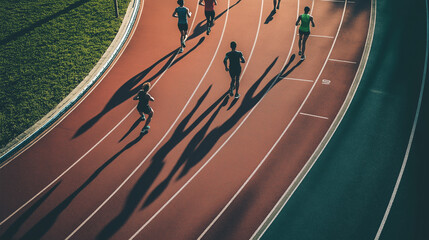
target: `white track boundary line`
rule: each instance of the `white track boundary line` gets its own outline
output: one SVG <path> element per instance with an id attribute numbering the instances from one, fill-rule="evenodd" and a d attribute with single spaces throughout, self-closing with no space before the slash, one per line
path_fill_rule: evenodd
<path id="1" fill-rule="evenodd" d="M 68 172 L 86 156 L 105 139 L 134 111 L 136 107 L 133 107 L 127 115 L 116 124 L 113 128 L 82 156 L 68 168 L 49 184 L 29 200 L 10 215 L 0 223 L 0 226 L 12 217 L 23 208 L 26 206 L 39 196 L 50 187 L 55 183 Z M 50 129 L 52 129 L 56 126 L 76 108 L 100 83 L 113 67 L 113 63 L 112 66 L 103 74 L 103 78 L 94 85 L 82 99 L 81 101 L 71 108 L 71 110 L 63 116 L 61 120 L 54 124 Z M 177 52 L 169 66 L 162 73 L 154 82 L 150 89 L 152 89 L 165 73 L 171 66 L 177 56 Z M 130 34 L 129 39 L 120 54 L 115 60 L 115 64 L 116 63 L 129 43 L 136 28 L 133 28 L 132 34 Z M 139 24 L 140 17 L 143 11 L 144 0 L 142 0 L 142 8 L 140 12 L 137 20 L 135 26 Z M 195 14 L 190 29 L 193 27 L 197 14 Z M 46 131 L 39 139 L 47 134 L 50 131 Z M 30 145 L 32 146 L 36 141 Z"/>
<path id="2" fill-rule="evenodd" d="M 211 228 L 217 221 L 235 199 L 244 187 L 250 180 L 250 178 L 248 178 L 245 182 L 230 200 L 212 221 L 205 229 L 200 235 L 198 238 L 198 240 L 202 239 L 204 236 Z M 296 37 L 296 33 L 294 35 L 288 55 L 282 68 L 283 69 L 286 65 L 291 55 L 295 41 Z M 233 134 L 237 131 L 248 117 L 259 104 L 262 101 L 263 97 L 260 100 L 249 113 L 244 120 L 240 123 L 239 127 L 235 130 Z M 297 2 L 297 17 L 296 15 L 297 19 L 299 15 L 299 0 Z M 270 91 L 273 86 L 273 85 L 267 90 L 267 91 L 264 96 Z M 313 9 L 314 3 L 314 1 L 312 1 L 312 5 L 311 9 Z M 281 73 L 277 75 L 277 79 L 279 79 L 281 74 Z M 296 32 L 297 28 L 297 26 L 295 26 L 294 32 Z M 261 163 L 257 166 L 257 170 L 260 167 Z M 250 175 L 253 176 L 255 172 L 254 172 Z M 274 81 L 273 84 L 275 83 L 277 81 Z M 229 139 L 226 140 L 229 141 Z"/>
<path id="3" fill-rule="evenodd" d="M 406 166 L 413 141 L 417 125 L 421 107 L 424 90 L 427 74 L 428 69 L 429 47 L 429 12 L 428 1 L 425 1 L 426 13 L 427 20 L 426 27 L 427 27 L 426 34 L 427 32 L 426 39 L 426 52 L 424 69 L 422 78 L 422 82 L 419 99 L 413 124 L 408 144 L 400 171 L 389 202 L 381 223 L 374 239 L 377 240 L 379 239 L 384 227 L 390 212 L 392 206 L 396 196 Z"/>
<path id="4" fill-rule="evenodd" d="M 87 222 L 110 200 L 128 181 L 138 170 L 146 161 L 149 157 L 157 148 L 166 137 L 173 128 L 179 119 L 197 91 L 199 87 L 205 78 L 216 56 L 223 38 L 226 27 L 229 14 L 229 11 L 227 11 L 224 26 L 219 43 L 211 61 L 206 71 L 185 105 L 173 123 L 161 139 L 151 151 L 129 175 L 117 188 L 102 204 L 98 206 L 94 212 L 93 212 L 65 239 L 69 239 Z M 230 0 L 228 0 L 228 9 L 230 6 Z"/>
<path id="5" fill-rule="evenodd" d="M 353 64 L 357 64 L 357 62 L 344 60 L 334 59 L 329 59 L 329 61 L 332 61 L 346 63 Z"/>
<path id="6" fill-rule="evenodd" d="M 279 78 L 282 79 L 295 81 L 308 82 L 315 82 L 313 80 L 301 79 L 295 78 L 291 78 L 287 77 L 285 78 Z"/>
<path id="7" fill-rule="evenodd" d="M 36 143 L 40 139 L 43 137 L 55 127 L 77 107 L 101 82 L 110 71 L 116 63 L 121 56 L 124 51 L 127 47 L 136 29 L 134 26 L 128 38 L 121 51 L 112 63 L 112 64 L 103 75 L 103 77 L 98 81 L 94 85 L 81 99 L 78 103 L 77 103 L 66 113 L 61 118 L 61 119 L 54 124 L 46 131 L 37 138 L 37 140 L 28 145 L 26 148 L 27 149 Z M 1 222 L 0 221 L 0 226 L 10 219 L 12 217 L 23 208 L 26 206 L 50 187 L 57 181 L 65 174 L 83 158 L 91 151 L 102 141 L 115 129 L 120 125 L 123 121 L 134 109 L 128 113 L 125 118 L 124 118 L 110 131 L 102 138 L 89 150 L 81 157 L 67 169 L 49 184 L 25 203 L 6 218 Z M 142 0 L 141 10 L 139 14 L 135 23 L 136 27 L 139 23 L 140 17 L 143 10 L 144 4 L 144 0 Z M 0 169 L 7 165 L 9 163 L 15 158 L 25 151 L 21 151 L 18 155 L 4 165 L 1 166 Z"/>
<path id="8" fill-rule="evenodd" d="M 251 237 L 251 239 L 260 239 L 274 220 L 278 215 L 286 204 L 292 195 L 306 176 L 316 161 L 314 161 L 308 169 L 304 167 L 293 181 L 292 183 L 285 192 L 258 228 Z M 306 98 L 307 99 L 311 93 L 314 88 L 324 69 L 328 61 L 334 47 L 341 28 L 345 13 L 347 4 L 347 0 L 346 0 L 344 6 L 341 20 L 335 37 L 329 53 L 326 59 L 322 69 L 313 86 Z M 275 144 L 272 148 L 267 154 L 263 161 L 264 161 L 276 146 L 280 140 L 286 132 L 290 126 L 287 127 L 280 136 Z M 301 178 L 298 177 L 304 174 Z M 279 208 L 280 203 L 282 206 Z M 296 118 L 296 115 L 293 117 Z M 306 165 L 309 163 L 308 161 Z M 287 197 L 285 200 L 286 195 Z M 283 203 L 282 202 L 285 199 Z"/>
<path id="9" fill-rule="evenodd" d="M 240 124 L 237 128 L 228 138 L 217 150 L 207 161 L 185 184 L 159 209 L 134 235 L 130 237 L 130 240 L 134 239 L 149 223 L 153 221 L 153 219 L 157 217 L 161 211 L 167 207 L 183 190 L 204 168 L 214 157 L 232 137 L 235 133 L 241 126 L 246 120 L 248 116 L 246 116 L 246 117 Z M 243 77 L 246 69 L 250 62 L 251 57 L 254 51 L 259 34 L 260 28 L 262 21 L 263 5 L 263 1 L 261 1 L 261 10 L 260 14 L 258 27 L 253 46 L 252 47 L 251 53 L 248 60 L 243 72 L 241 78 Z"/>
<path id="10" fill-rule="evenodd" d="M 301 112 L 300 115 L 308 116 L 316 118 L 325 119 L 329 119 L 329 118 L 322 116 L 311 114 Z"/>

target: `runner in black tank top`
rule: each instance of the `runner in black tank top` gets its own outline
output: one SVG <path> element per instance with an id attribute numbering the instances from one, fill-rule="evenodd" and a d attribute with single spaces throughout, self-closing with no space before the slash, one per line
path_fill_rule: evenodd
<path id="1" fill-rule="evenodd" d="M 146 133 L 149 129 L 149 124 L 152 118 L 153 114 L 153 110 L 149 105 L 149 101 L 154 101 L 154 99 L 148 92 L 150 88 L 150 82 L 149 84 L 148 82 L 143 84 L 141 88 L 142 88 L 138 93 L 133 99 L 139 101 L 137 108 L 138 111 L 141 116 L 141 120 L 144 122 L 145 118 L 144 114 L 148 114 L 148 118 L 146 121 L 145 125 L 142 130 L 142 134 Z"/>
<path id="2" fill-rule="evenodd" d="M 224 61 L 225 69 L 227 71 L 229 71 L 231 78 L 231 82 L 229 92 L 230 96 L 233 96 L 233 90 L 235 87 L 236 91 L 235 98 L 239 98 L 241 94 L 238 94 L 239 85 L 239 81 L 241 72 L 241 67 L 240 63 L 245 63 L 245 60 L 242 53 L 240 51 L 236 51 L 236 42 L 232 41 L 230 45 L 232 50 L 226 54 Z M 228 69 L 227 62 L 229 58 L 229 67 Z"/>

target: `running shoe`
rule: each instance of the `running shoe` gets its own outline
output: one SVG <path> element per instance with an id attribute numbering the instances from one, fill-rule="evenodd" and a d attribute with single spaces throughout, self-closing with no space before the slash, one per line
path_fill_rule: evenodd
<path id="1" fill-rule="evenodd" d="M 183 47 L 181 47 L 178 52 L 178 53 L 182 53 L 183 51 Z"/>
<path id="2" fill-rule="evenodd" d="M 141 120 L 141 121 L 145 121 L 146 119 L 144 115 L 142 115 Z"/>
<path id="3" fill-rule="evenodd" d="M 237 93 L 235 95 L 235 99 L 238 99 L 241 95 Z"/>
<path id="4" fill-rule="evenodd" d="M 300 51 L 299 50 L 298 55 L 302 55 L 302 51 Z"/>
<path id="5" fill-rule="evenodd" d="M 143 134 L 147 132 L 148 132 L 148 131 L 150 128 L 150 126 L 146 126 L 142 129 L 141 133 Z"/>
<path id="6" fill-rule="evenodd" d="M 211 28 L 209 26 L 207 29 L 207 35 L 209 35 L 211 31 Z"/>
<path id="7" fill-rule="evenodd" d="M 305 56 L 306 55 L 302 54 L 301 59 L 301 61 L 305 60 Z"/>

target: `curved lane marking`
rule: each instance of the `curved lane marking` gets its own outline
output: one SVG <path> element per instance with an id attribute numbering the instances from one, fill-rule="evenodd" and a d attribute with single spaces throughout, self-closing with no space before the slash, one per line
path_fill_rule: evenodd
<path id="1" fill-rule="evenodd" d="M 93 150 L 112 133 L 115 129 L 121 125 L 124 120 L 128 118 L 130 114 L 134 111 L 136 107 L 133 107 L 129 113 L 122 119 L 103 137 L 94 145 L 83 155 L 68 168 L 50 183 L 30 199 L 1 222 L 0 221 L 0 226 L 3 224 L 21 210 L 38 197 L 55 183 L 74 167 L 76 165 Z M 130 35 L 129 39 L 124 46 L 123 50 L 118 56 L 112 66 L 105 73 L 102 79 L 95 84 L 75 106 L 73 106 L 71 110 L 62 117 L 63 120 L 66 117 L 75 109 L 76 109 L 79 104 L 83 102 L 83 101 L 101 82 L 104 78 L 110 71 L 113 67 L 114 63 L 116 63 L 124 51 L 133 35 L 136 29 L 137 28 L 133 28 L 133 30 Z M 155 81 L 151 88 L 155 87 L 154 86 L 171 66 L 177 56 L 177 52 L 170 64 Z M 144 0 L 142 0 L 142 8 L 136 21 L 136 26 L 138 25 L 141 15 L 143 11 L 144 4 Z M 193 27 L 197 14 L 197 12 L 194 16 L 190 29 Z M 61 122 L 59 121 L 52 126 L 51 125 L 51 130 Z M 50 131 L 46 131 L 43 135 L 41 135 L 39 139 L 46 135 Z M 30 145 L 31 147 L 35 142 Z M 4 164 L 0 169 L 5 166 Z M 198 0 L 197 2 L 197 8 L 198 6 Z"/>
<path id="2" fill-rule="evenodd" d="M 402 165 L 393 191 L 388 205 L 376 235 L 374 239 L 377 240 L 379 239 L 389 214 L 397 193 L 408 159 L 409 155 L 412 145 L 417 125 L 421 107 L 425 84 L 427 76 L 428 67 L 429 61 L 428 63 L 429 53 L 429 14 L 428 1 L 425 1 L 426 13 L 427 20 L 426 27 L 427 27 L 426 32 L 427 33 L 426 40 L 426 47 L 425 62 L 419 99 L 413 124 L 412 129 L 407 147 Z"/>
<path id="3" fill-rule="evenodd" d="M 149 157 L 158 147 L 167 136 L 179 119 L 197 91 L 211 67 L 212 63 L 213 63 L 218 51 L 224 35 L 229 14 L 229 11 L 227 11 L 224 26 L 219 43 L 211 61 L 205 73 L 194 90 L 187 102 L 173 123 L 164 135 L 151 151 L 129 175 L 115 190 L 104 202 L 91 213 L 89 217 L 87 217 L 65 240 L 69 239 L 99 211 L 128 181 L 138 170 L 146 161 Z M 230 0 L 228 0 L 228 9 L 230 5 Z"/>
<path id="4" fill-rule="evenodd" d="M 306 164 L 298 174 L 289 187 L 285 192 L 259 227 L 255 232 L 251 239 L 260 239 L 286 204 L 292 195 L 294 193 L 313 166 L 333 135 L 344 116 L 356 92 L 357 88 L 360 83 L 363 73 L 364 72 L 372 43 L 375 25 L 376 11 L 376 0 L 372 0 L 369 28 L 363 55 L 356 75 L 345 101 L 340 110 L 343 114 L 338 114 L 330 128 L 315 151 Z M 351 3 L 346 0 L 345 8 L 347 3 Z"/>

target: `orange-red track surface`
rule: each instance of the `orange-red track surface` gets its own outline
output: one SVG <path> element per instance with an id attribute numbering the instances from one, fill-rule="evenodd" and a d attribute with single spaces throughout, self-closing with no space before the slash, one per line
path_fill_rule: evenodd
<path id="1" fill-rule="evenodd" d="M 176 5 L 175 1 L 144 0 L 141 5 L 139 15 L 130 38 L 120 55 L 95 87 L 64 117 L 12 160 L 0 169 L 1 208 L 0 215 L 0 239 L 108 239 L 197 239 L 247 239 L 251 237 L 308 160 L 327 132 L 343 103 L 358 70 L 366 40 L 370 14 L 370 0 L 351 2 L 344 9 L 344 2 L 316 0 L 283 0 L 279 10 L 273 15 L 273 0 L 219 0 L 215 8 L 217 19 L 209 36 L 205 34 L 204 8 L 197 5 L 198 0 L 188 0 L 185 4 L 193 14 L 189 21 L 190 32 L 184 53 L 178 54 L 179 36 L 176 19 L 171 17 Z M 232 40 L 237 42 L 246 59 L 240 86 L 241 97 L 237 100 L 226 95 L 231 80 L 222 62 Z M 150 93 L 156 100 L 151 105 L 155 112 L 149 133 L 139 135 L 145 122 L 141 122 L 132 97 L 137 93 L 139 85 L 147 80 L 153 84 Z M 305 61 L 299 61 L 297 29 L 294 22 L 305 6 L 311 6 L 316 26 L 308 40 Z"/>

